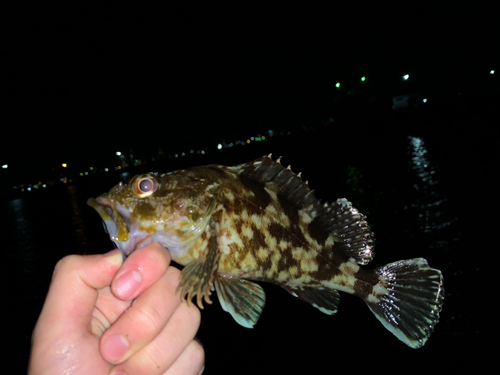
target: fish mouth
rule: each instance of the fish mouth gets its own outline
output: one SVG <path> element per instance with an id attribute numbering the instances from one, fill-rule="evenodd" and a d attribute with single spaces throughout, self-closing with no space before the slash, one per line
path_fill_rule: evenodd
<path id="1" fill-rule="evenodd" d="M 106 193 L 96 198 L 91 198 L 87 200 L 87 204 L 96 210 L 102 219 L 104 224 L 105 229 L 114 243 L 120 250 L 125 258 L 132 253 L 135 249 L 147 245 L 144 242 L 148 236 L 146 233 L 140 233 L 137 229 L 137 225 L 135 225 L 130 212 L 115 202 L 111 202 Z"/>

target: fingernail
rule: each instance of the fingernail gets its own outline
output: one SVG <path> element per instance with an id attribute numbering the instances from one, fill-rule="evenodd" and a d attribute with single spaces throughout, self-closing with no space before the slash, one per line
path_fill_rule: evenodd
<path id="1" fill-rule="evenodd" d="M 119 249 L 115 249 L 103 255 L 106 257 L 109 262 L 116 264 L 116 265 L 121 266 L 123 262 L 123 257 L 120 252 Z"/>
<path id="2" fill-rule="evenodd" d="M 141 284 L 143 279 L 142 275 L 139 271 L 133 270 L 125 273 L 118 278 L 114 287 L 114 291 L 117 296 L 121 298 L 126 299 L 134 298 Z"/>
<path id="3" fill-rule="evenodd" d="M 127 352 L 129 348 L 129 344 L 125 337 L 121 335 L 114 335 L 109 337 L 104 344 L 103 351 L 108 359 L 112 363 L 118 363 L 120 359 L 124 357 Z"/>

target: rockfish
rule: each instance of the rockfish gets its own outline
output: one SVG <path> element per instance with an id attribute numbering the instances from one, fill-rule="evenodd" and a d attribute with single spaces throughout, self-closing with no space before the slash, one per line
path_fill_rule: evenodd
<path id="1" fill-rule="evenodd" d="M 274 283 L 326 314 L 336 314 L 341 291 L 355 295 L 363 299 L 380 322 L 399 339 L 412 348 L 422 347 L 438 322 L 444 296 L 443 279 L 441 271 L 429 267 L 426 259 L 420 258 L 399 261 L 371 270 L 360 267 L 369 263 L 374 258 L 374 236 L 363 215 L 345 199 L 339 199 L 332 204 L 321 204 L 301 176 L 282 166 L 279 158 L 275 161 L 268 155 L 251 162 L 234 166 L 208 165 L 165 173 L 152 173 L 137 175 L 126 184 L 120 183 L 104 194 L 88 200 L 88 204 L 97 210 L 104 222 L 111 238 L 125 256 L 154 241 L 167 248 L 175 262 L 183 266 L 179 288 L 181 298 L 190 302 L 195 295 L 198 307 L 203 308 L 203 301 L 211 303 L 210 296 L 215 287 L 222 307 L 242 326 L 252 328 L 259 318 L 265 304 L 265 294 L 261 286 L 249 280 Z"/>

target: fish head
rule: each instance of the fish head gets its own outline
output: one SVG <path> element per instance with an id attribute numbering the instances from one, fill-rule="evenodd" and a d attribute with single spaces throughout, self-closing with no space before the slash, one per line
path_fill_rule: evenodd
<path id="1" fill-rule="evenodd" d="M 145 246 L 154 241 L 174 251 L 181 251 L 189 243 L 195 241 L 205 228 L 215 207 L 217 199 L 218 185 L 183 170 L 160 175 L 153 173 L 141 174 L 134 177 L 127 183 L 120 183 L 113 187 L 110 191 L 95 198 L 91 198 L 86 202 L 96 210 L 104 221 L 105 228 L 111 239 L 120 250 L 125 257 L 129 255 L 135 250 Z"/>

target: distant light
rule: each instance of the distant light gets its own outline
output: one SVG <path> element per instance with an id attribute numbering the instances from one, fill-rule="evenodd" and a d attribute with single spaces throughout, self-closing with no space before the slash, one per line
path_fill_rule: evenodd
<path id="1" fill-rule="evenodd" d="M 93 169 L 93 167 L 88 168 L 92 171 Z"/>
<path id="2" fill-rule="evenodd" d="M 408 80 L 409 78 L 409 74 L 407 74 L 403 76 L 403 80 Z"/>
<path id="3" fill-rule="evenodd" d="M 43 184 L 42 187 L 45 188 L 46 188 L 46 184 Z"/>
<path id="4" fill-rule="evenodd" d="M 83 176 L 83 174 L 84 173 L 80 172 L 80 176 Z M 86 173 L 87 173 L 87 172 L 86 171 Z"/>
<path id="5" fill-rule="evenodd" d="M 490 70 L 490 73 L 491 75 L 495 73 L 495 70 Z"/>
<path id="6" fill-rule="evenodd" d="M 364 76 L 362 77 L 361 78 L 361 82 L 364 82 L 366 79 L 366 77 Z"/>
<path id="7" fill-rule="evenodd" d="M 205 151 L 203 150 L 201 150 L 201 154 L 205 154 Z"/>
<path id="8" fill-rule="evenodd" d="M 117 156 L 120 156 L 121 154 L 120 150 L 119 152 L 118 150 L 116 153 Z"/>
<path id="9" fill-rule="evenodd" d="M 340 82 L 337 82 L 335 86 L 336 88 L 340 88 Z"/>
<path id="10" fill-rule="evenodd" d="M 62 167 L 66 168 L 67 166 L 67 164 L 66 163 L 62 163 Z"/>
<path id="11" fill-rule="evenodd" d="M 248 144 L 251 142 L 248 138 L 247 143 Z"/>
<path id="12" fill-rule="evenodd" d="M 4 169 L 7 169 L 9 167 L 7 166 L 9 165 L 6 164 L 2 165 L 3 170 Z"/>
<path id="13" fill-rule="evenodd" d="M 223 145 L 222 147 L 222 144 L 219 143 L 217 147 L 219 150 L 222 149 Z"/>
<path id="14" fill-rule="evenodd" d="M 426 103 L 427 101 L 427 99 L 425 97 L 423 100 L 423 103 Z"/>
<path id="15" fill-rule="evenodd" d="M 104 169 L 106 173 L 107 172 L 110 170 L 107 168 Z"/>

